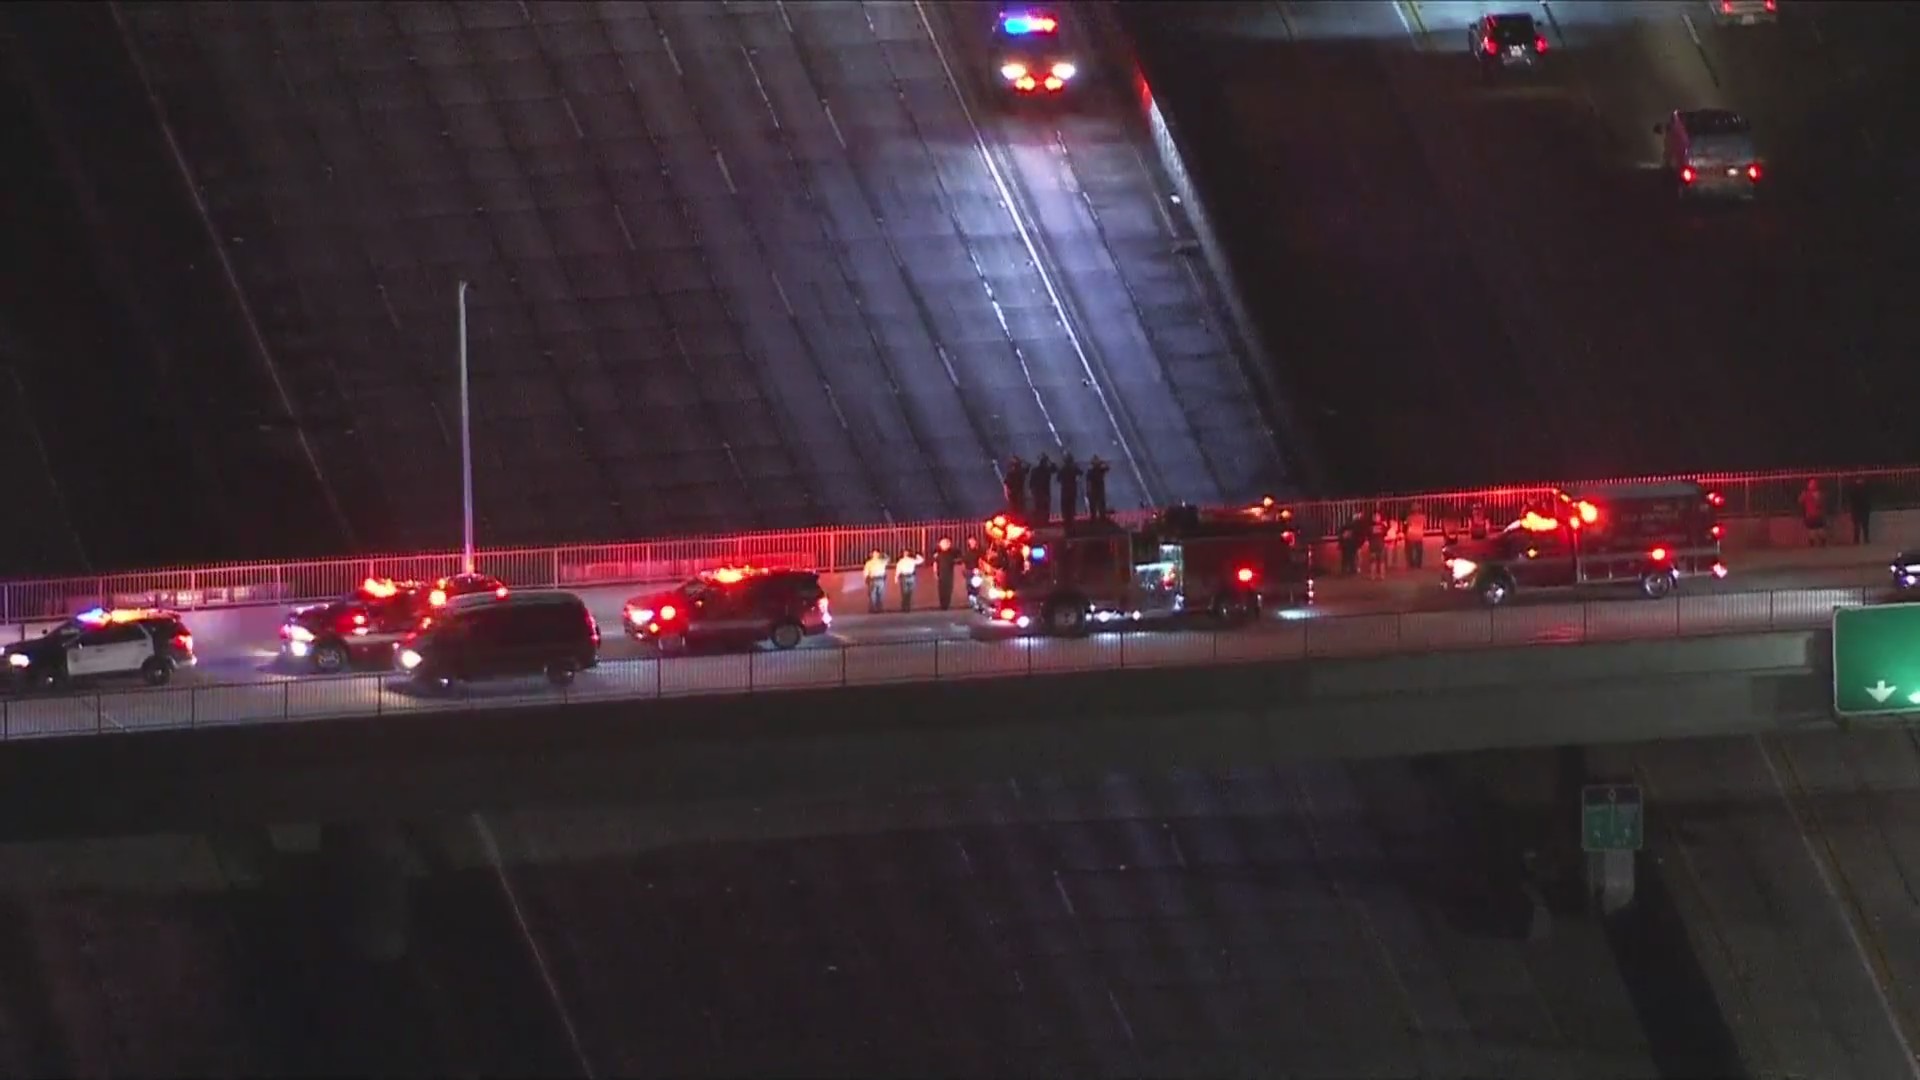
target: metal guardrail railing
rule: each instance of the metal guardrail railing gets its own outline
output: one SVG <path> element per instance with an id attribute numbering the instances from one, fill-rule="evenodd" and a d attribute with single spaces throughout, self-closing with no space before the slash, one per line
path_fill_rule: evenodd
<path id="1" fill-rule="evenodd" d="M 0 736 L 7 740 L 201 728 L 477 709 L 532 707 L 988 678 L 1035 677 L 1079 672 L 1350 658 L 1445 650 L 1666 639 L 1721 634 L 1826 628 L 1835 608 L 1866 604 L 1875 590 L 1868 587 L 1840 587 L 1673 597 L 1662 601 L 1620 600 L 1304 619 L 1232 631 L 1126 632 L 1070 639 L 953 640 L 604 662 L 566 687 L 527 688 L 526 682 L 481 684 L 438 695 L 421 691 L 407 675 L 369 675 L 15 698 L 0 703 Z"/>
<path id="2" fill-rule="evenodd" d="M 942 535 L 959 540 L 980 530 L 980 521 L 952 521 L 804 529 L 607 544 L 478 551 L 477 568 L 517 587 L 578 587 L 686 577 L 711 566 L 744 563 L 841 571 L 858 567 L 871 551 L 930 550 Z M 11 582 L 0 585 L 0 623 L 63 617 L 100 603 L 156 603 L 185 609 L 268 602 L 306 602 L 345 595 L 367 577 L 431 580 L 460 570 L 458 552 L 325 560 L 247 563 L 152 570 L 87 577 Z M 1610 484 L 1698 479 L 1727 496 L 1726 514 L 1739 517 L 1797 513 L 1797 495 L 1809 477 L 1818 479 L 1828 494 L 1830 512 L 1839 513 L 1841 483 L 1861 478 L 1873 482 L 1878 507 L 1920 507 L 1920 467 L 1649 477 L 1520 486 L 1440 493 L 1370 496 L 1293 504 L 1301 533 L 1326 538 L 1355 513 L 1381 508 L 1396 512 L 1417 503 L 1429 514 L 1429 533 L 1465 528 L 1470 506 L 1481 502 L 1494 520 L 1510 519 L 1556 487 L 1575 491 Z"/>

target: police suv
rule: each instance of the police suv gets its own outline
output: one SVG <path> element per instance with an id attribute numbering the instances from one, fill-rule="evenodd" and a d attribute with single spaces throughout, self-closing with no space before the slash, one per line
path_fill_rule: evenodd
<path id="1" fill-rule="evenodd" d="M 82 681 L 136 675 L 152 686 L 166 685 L 177 668 L 194 665 L 193 638 L 177 613 L 160 609 L 95 609 L 74 617 L 45 633 L 40 638 L 7 647 L 3 652 L 6 677 L 13 686 L 29 689 L 43 689 Z"/>

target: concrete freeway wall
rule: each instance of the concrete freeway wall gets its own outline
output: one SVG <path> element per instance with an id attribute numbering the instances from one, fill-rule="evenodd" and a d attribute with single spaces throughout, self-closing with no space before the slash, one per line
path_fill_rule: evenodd
<path id="1" fill-rule="evenodd" d="M 1035 680 L 868 687 L 765 698 L 711 698 L 329 722 L 287 727 L 125 735 L 9 747 L 0 760 L 0 840 L 49 836 L 139 834 L 285 822 L 410 818 L 528 805 L 603 802 L 670 804 L 819 796 L 870 788 L 963 784 L 1015 776 L 1245 766 L 1329 756 L 1399 755 L 1509 746 L 1538 746 L 1766 731 L 1829 722 L 1828 635 L 1822 631 L 1281 665 L 1109 672 Z"/>

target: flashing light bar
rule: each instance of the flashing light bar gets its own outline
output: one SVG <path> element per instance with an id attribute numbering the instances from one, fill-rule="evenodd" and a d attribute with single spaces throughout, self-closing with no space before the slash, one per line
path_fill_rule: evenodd
<path id="1" fill-rule="evenodd" d="M 1056 19 L 1049 15 L 1029 13 L 1009 13 L 1002 16 L 1001 21 L 1002 31 L 1011 36 L 1024 36 L 1036 34 L 1051 34 L 1057 31 L 1058 24 Z"/>

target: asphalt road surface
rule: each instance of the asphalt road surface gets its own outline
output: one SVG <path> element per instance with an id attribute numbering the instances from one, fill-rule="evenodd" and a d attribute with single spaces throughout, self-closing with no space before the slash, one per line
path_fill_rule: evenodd
<path id="1" fill-rule="evenodd" d="M 998 67 L 973 21 L 911 4 L 693 2 L 667 5 L 424 5 L 235 9 L 134 5 L 127 40 L 148 70 L 262 330 L 322 471 L 367 547 L 422 547 L 458 512 L 453 280 L 470 279 L 473 428 L 482 533 L 502 544 L 847 521 L 967 518 L 1000 506 L 995 462 L 1012 453 L 1107 457 L 1113 505 L 1216 502 L 1284 488 L 1285 469 L 1232 350 L 1207 328 L 1207 283 L 1181 268 L 1136 117 L 1121 94 L 1087 95 L 1073 121 L 1026 126 L 982 77 Z"/>
<path id="2" fill-rule="evenodd" d="M 1660 473 L 1702 468 L 1792 467 L 1805 460 L 1895 460 L 1920 452 L 1903 391 L 1917 328 L 1903 286 L 1912 264 L 1914 125 L 1908 99 L 1920 13 L 1905 4 L 1785 3 L 1778 25 L 1719 27 L 1705 3 L 1283 3 L 1127 5 L 1157 95 L 1189 138 L 1194 166 L 1273 343 L 1321 435 L 1330 473 L 1355 490 L 1462 486 L 1544 475 Z M 1656 167 L 1660 143 L 1650 127 L 1676 108 L 1729 106 L 1751 117 L 1769 178 L 1754 206 L 1682 206 Z M 1483 11 L 1532 11 L 1551 43 L 1541 71 L 1485 81 L 1467 51 L 1466 26 Z"/>
<path id="3" fill-rule="evenodd" d="M 1005 677 L 1113 666 L 1159 666 L 1364 655 L 1483 646 L 1574 644 L 1591 641 L 1824 626 L 1834 606 L 1872 601 L 1886 572 L 1843 551 L 1847 561 L 1806 564 L 1806 551 L 1754 557 L 1749 571 L 1726 581 L 1698 581 L 1664 602 L 1606 597 L 1585 603 L 1550 594 L 1489 613 L 1465 598 L 1444 596 L 1427 578 L 1404 578 L 1388 585 L 1336 581 L 1325 605 L 1274 612 L 1257 625 L 1227 633 L 1104 632 L 1076 640 L 1020 636 L 950 613 L 842 616 L 832 630 L 784 654 L 768 646 L 734 654 L 658 657 L 618 632 L 626 589 L 615 587 L 584 592 L 604 632 L 603 662 L 561 691 L 535 679 L 473 684 L 442 695 L 421 690 L 402 674 L 312 675 L 284 662 L 272 650 L 277 609 L 207 614 L 230 620 L 202 663 L 167 688 L 148 689 L 108 683 L 88 691 L 16 696 L 0 712 L 6 738 L 256 723 L 380 713 L 541 705 L 563 698 L 580 702 L 944 679 Z M 243 615 L 258 623 L 251 636 L 233 636 Z"/>

